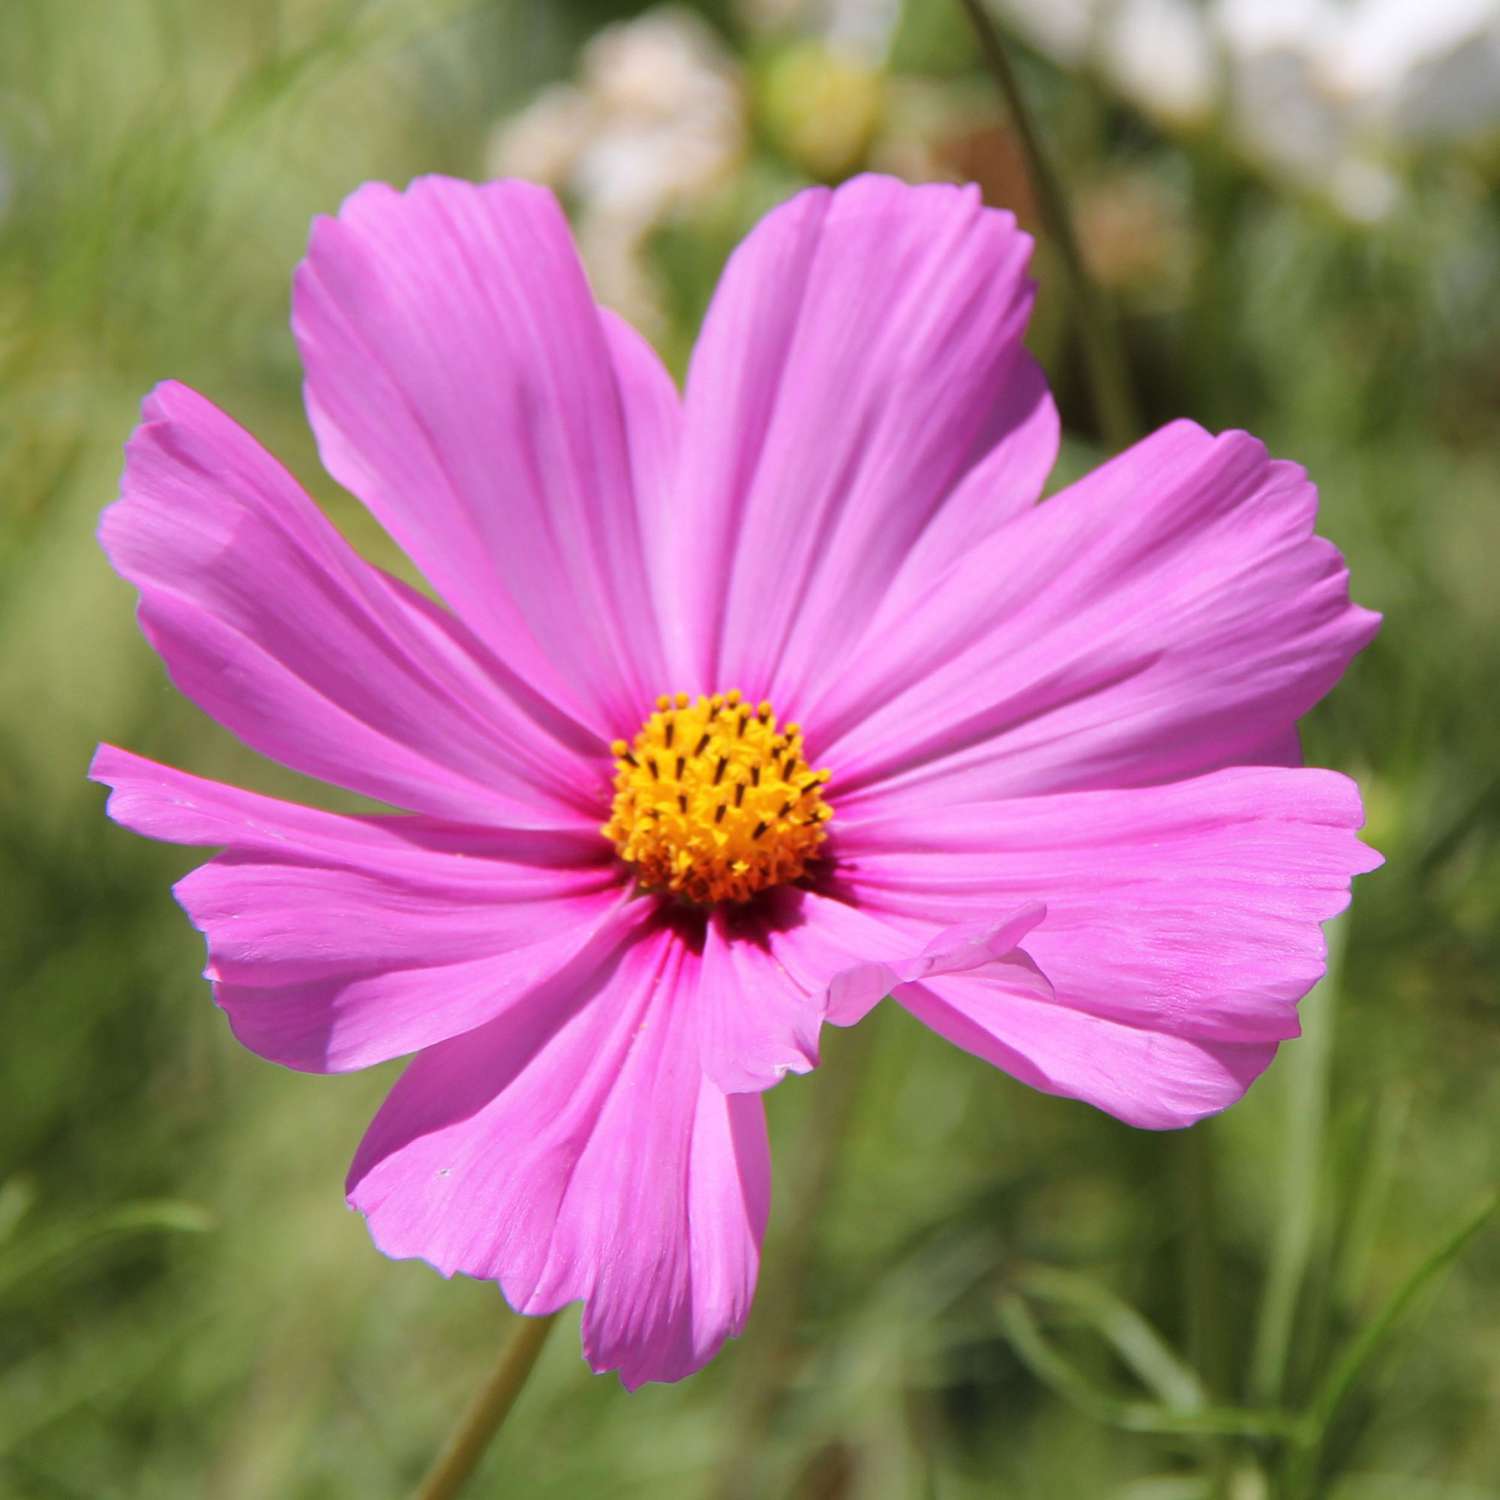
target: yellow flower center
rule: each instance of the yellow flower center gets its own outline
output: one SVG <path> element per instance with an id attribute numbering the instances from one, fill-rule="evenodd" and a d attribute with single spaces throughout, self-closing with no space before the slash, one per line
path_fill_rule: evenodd
<path id="1" fill-rule="evenodd" d="M 736 691 L 690 700 L 689 695 L 663 696 L 631 743 L 619 739 L 610 746 L 617 762 L 610 821 L 601 829 L 636 872 L 641 887 L 673 893 L 690 902 L 746 901 L 759 891 L 798 879 L 823 843 L 832 811 L 821 795 L 830 773 L 810 769 L 804 757 L 801 729 L 793 722 L 779 728 L 769 702 L 753 706 Z"/>

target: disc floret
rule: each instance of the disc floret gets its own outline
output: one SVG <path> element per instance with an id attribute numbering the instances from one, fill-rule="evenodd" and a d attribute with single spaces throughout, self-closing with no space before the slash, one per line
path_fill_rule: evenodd
<path id="1" fill-rule="evenodd" d="M 616 759 L 615 790 L 610 819 L 601 830 L 635 872 L 641 888 L 671 893 L 691 903 L 744 902 L 758 892 L 800 878 L 824 841 L 832 810 L 821 795 L 830 773 L 811 769 L 805 760 L 802 732 L 796 722 L 779 726 L 770 702 L 748 703 L 737 690 L 711 696 L 663 695 L 631 743 L 619 739 L 610 746 Z"/>

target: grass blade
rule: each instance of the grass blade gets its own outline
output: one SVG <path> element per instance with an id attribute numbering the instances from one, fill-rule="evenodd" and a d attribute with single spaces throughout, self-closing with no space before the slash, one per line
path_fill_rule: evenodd
<path id="1" fill-rule="evenodd" d="M 1210 1437 L 1231 1436 L 1274 1438 L 1291 1436 L 1297 1429 L 1297 1418 L 1284 1412 L 1202 1406 L 1188 1410 L 1123 1397 L 1086 1376 L 1048 1342 L 1023 1299 L 1015 1293 L 1002 1296 L 996 1307 L 1001 1327 L 1012 1348 L 1036 1378 L 1062 1398 L 1102 1423 L 1127 1431 L 1154 1434 Z"/>
<path id="2" fill-rule="evenodd" d="M 1153 1325 L 1133 1307 L 1093 1278 L 1061 1269 L 1039 1266 L 1023 1269 L 1015 1278 L 1017 1285 L 1029 1295 L 1066 1307 L 1093 1328 L 1164 1405 L 1178 1411 L 1199 1411 L 1209 1403 L 1196 1373 L 1173 1351 Z"/>
<path id="3" fill-rule="evenodd" d="M 1324 1438 L 1337 1413 L 1372 1357 L 1421 1292 L 1454 1261 L 1500 1206 L 1500 1194 L 1492 1194 L 1412 1272 L 1375 1315 L 1351 1340 L 1322 1381 L 1309 1405 L 1301 1443 L 1290 1465 L 1287 1493 L 1294 1498 L 1310 1492 Z"/>
<path id="4" fill-rule="evenodd" d="M 1299 1297 L 1312 1253 L 1323 1195 L 1321 1191 L 1327 1108 L 1327 1087 L 1334 1029 L 1334 1013 L 1346 933 L 1344 922 L 1329 924 L 1327 973 L 1301 1004 L 1302 1037 L 1288 1049 L 1284 1062 L 1283 1151 L 1279 1210 L 1251 1362 L 1249 1388 L 1255 1401 L 1273 1405 L 1282 1399 Z"/>

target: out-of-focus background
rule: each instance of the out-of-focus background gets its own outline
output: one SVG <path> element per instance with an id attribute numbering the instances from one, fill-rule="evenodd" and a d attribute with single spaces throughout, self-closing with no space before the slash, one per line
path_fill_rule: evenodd
<path id="1" fill-rule="evenodd" d="M 630 1395 L 584 1371 L 568 1316 L 476 1492 L 551 1496 L 1038 1497 L 1473 1500 L 1500 1495 L 1500 1231 L 1441 1256 L 1495 1182 L 1500 1032 L 1500 673 L 1500 4 L 1487 0 L 993 0 L 993 13 L 1070 189 L 1088 264 L 1119 310 L 1138 398 L 1148 417 L 1247 427 L 1312 471 L 1360 600 L 1386 613 L 1384 633 L 1304 727 L 1308 759 L 1358 775 L 1386 868 L 1361 881 L 1307 1029 L 1237 1110 L 1184 1136 L 1138 1134 L 1079 1104 L 1034 1095 L 894 1013 L 828 1043 L 826 1068 L 769 1096 L 779 1179 L 752 1333 L 693 1381 Z M 334 1080 L 283 1073 L 235 1046 L 198 977 L 202 949 L 167 889 L 195 858 L 114 829 L 83 772 L 97 738 L 263 791 L 319 795 L 250 755 L 170 691 L 92 537 L 141 394 L 167 375 L 191 383 L 255 430 L 368 552 L 390 562 L 390 546 L 320 472 L 301 411 L 286 294 L 310 222 L 364 179 L 521 174 L 552 182 L 567 203 L 599 294 L 638 322 L 679 371 L 724 255 L 762 211 L 802 185 L 873 167 L 915 179 L 969 179 L 1037 227 L 1022 156 L 954 0 L 734 0 L 653 8 L 582 0 L 6 0 L 0 43 L 0 1497 L 367 1497 L 406 1490 L 485 1371 L 509 1321 L 494 1290 L 382 1259 L 341 1201 L 344 1165 L 394 1070 Z M 1068 429 L 1060 481 L 1103 453 L 1058 264 L 1044 242 L 1033 345 L 1052 377 Z M 1313 1413 L 1300 1447 L 1267 1412 Z"/>

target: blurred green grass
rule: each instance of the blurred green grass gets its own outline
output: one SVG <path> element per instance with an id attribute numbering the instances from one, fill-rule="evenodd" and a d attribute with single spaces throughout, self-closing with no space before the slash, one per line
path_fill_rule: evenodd
<path id="1" fill-rule="evenodd" d="M 321 473 L 301 415 L 285 297 L 310 219 L 367 177 L 484 173 L 487 134 L 626 5 L 295 0 L 255 7 L 173 0 L 11 0 L 0 68 L 0 847 L 0 984 L 5 1021 L 0 1120 L 0 1496 L 346 1496 L 397 1493 L 412 1483 L 504 1334 L 494 1290 L 381 1259 L 340 1197 L 345 1164 L 393 1069 L 335 1081 L 281 1073 L 235 1047 L 198 977 L 202 951 L 167 889 L 194 860 L 112 828 L 82 772 L 99 737 L 227 781 L 317 798 L 321 793 L 256 760 L 177 698 L 132 624 L 132 601 L 91 540 L 141 394 L 167 375 L 188 381 L 258 432 L 368 553 L 392 562 L 391 547 Z M 1114 1431 L 1041 1385 L 1002 1333 L 994 1302 L 1023 1264 L 1075 1269 L 1126 1298 L 1201 1363 L 1217 1401 L 1247 1398 L 1259 1303 L 1296 1182 L 1310 1217 L 1290 1329 L 1285 1398 L 1299 1404 L 1340 1346 L 1495 1182 L 1500 950 L 1500 716 L 1496 715 L 1500 445 L 1500 194 L 1484 161 L 1414 160 L 1408 194 L 1383 224 L 1356 228 L 1259 180 L 1209 138 L 1168 141 L 1082 81 L 1021 59 L 1070 179 L 1098 199 L 1145 180 L 1170 212 L 1164 261 L 1191 266 L 1179 295 L 1162 298 L 1164 270 L 1118 287 L 1135 371 L 1149 415 L 1247 427 L 1312 470 L 1360 600 L 1386 613 L 1383 635 L 1304 728 L 1308 758 L 1358 775 L 1387 867 L 1360 882 L 1328 1022 L 1328 1074 L 1308 1076 L 1293 1046 L 1239 1109 L 1185 1138 L 1137 1134 L 1079 1105 L 1037 1096 L 940 1043 L 899 1012 L 880 1015 L 844 1144 L 817 1205 L 795 1197 L 821 1119 L 816 1100 L 857 1041 L 833 1035 L 826 1070 L 770 1096 L 779 1178 L 761 1302 L 750 1335 L 694 1381 L 627 1396 L 582 1370 L 571 1325 L 554 1339 L 493 1468 L 528 1496 L 708 1494 L 740 1437 L 737 1416 L 770 1357 L 755 1337 L 792 1298 L 777 1268 L 806 1260 L 789 1320 L 798 1353 L 788 1393 L 753 1434 L 756 1494 L 1190 1497 L 1272 1455 L 1269 1448 Z M 1371 1367 L 1329 1435 L 1327 1492 L 1349 1500 L 1500 1495 L 1500 1242 L 1479 1237 Z M 663 343 L 678 362 L 724 254 L 761 205 L 803 181 L 805 169 L 757 116 L 749 162 L 729 193 L 657 238 L 674 318 Z M 892 70 L 930 76 L 995 126 L 954 7 L 909 4 Z M 1099 456 L 1053 269 L 1044 251 L 1036 346 L 1053 376 L 1069 431 L 1066 470 Z M 1099 1339 L 1038 1303 L 1047 1330 L 1091 1378 L 1119 1383 L 1125 1372 Z M 1327 1127 L 1313 1137 L 1308 1100 L 1323 1098 Z M 726 6 L 704 12 L 734 35 Z"/>

